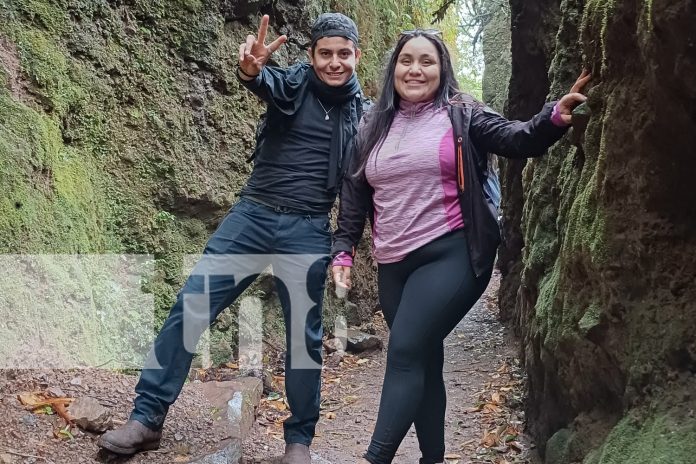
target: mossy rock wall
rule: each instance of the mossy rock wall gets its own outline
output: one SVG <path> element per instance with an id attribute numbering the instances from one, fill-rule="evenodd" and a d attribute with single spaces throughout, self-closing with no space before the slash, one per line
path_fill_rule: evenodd
<path id="1" fill-rule="evenodd" d="M 361 30 L 364 59 L 359 69 L 366 88 L 374 88 L 383 55 L 403 25 L 412 25 L 414 6 L 404 1 L 370 0 L 345 4 L 317 1 L 288 2 L 208 0 L 75 0 L 0 0 L 0 191 L 0 253 L 108 254 L 121 253 L 154 255 L 157 273 L 147 284 L 154 295 L 158 321 L 162 321 L 185 277 L 182 256 L 198 253 L 230 206 L 252 168 L 245 160 L 253 148 L 256 120 L 264 106 L 235 80 L 238 46 L 247 34 L 255 32 L 261 13 L 271 15 L 272 35 L 287 33 L 290 41 L 273 57 L 280 66 L 305 57 L 310 23 L 321 12 L 336 8 L 352 13 Z M 21 327 L 21 302 L 8 309 Z"/>
<path id="2" fill-rule="evenodd" d="M 696 171 L 696 29 L 696 5 L 688 0 L 645 1 L 550 1 L 512 2 L 513 69 L 508 107 L 509 116 L 526 118 L 539 108 L 546 92 L 551 99 L 566 93 L 584 65 L 593 73 L 588 105 L 592 116 L 579 146 L 572 145 L 568 136 L 543 158 L 527 162 L 523 170 L 513 162 L 504 167 L 506 218 L 516 219 L 505 223 L 521 259 L 510 260 L 501 305 L 523 336 L 525 361 L 529 376 L 528 420 L 548 463 L 583 462 L 589 464 L 694 462 L 696 431 L 696 305 L 696 261 L 692 258 L 696 247 L 696 209 L 691 179 Z"/>
<path id="3" fill-rule="evenodd" d="M 486 9 L 493 12 L 493 16 L 486 25 L 484 30 L 481 44 L 484 57 L 484 71 L 482 81 L 482 92 L 483 100 L 488 106 L 503 114 L 507 97 L 512 65 L 510 10 L 508 4 L 501 4 L 496 0 L 487 0 L 484 4 Z"/>

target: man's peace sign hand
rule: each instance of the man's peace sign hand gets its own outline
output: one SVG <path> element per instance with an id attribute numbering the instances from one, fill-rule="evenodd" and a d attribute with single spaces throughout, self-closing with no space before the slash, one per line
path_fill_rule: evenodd
<path id="1" fill-rule="evenodd" d="M 240 76 L 245 79 L 251 79 L 259 74 L 272 54 L 274 52 L 287 41 L 287 35 L 282 35 L 268 45 L 265 44 L 266 37 L 268 29 L 269 15 L 264 15 L 260 22 L 257 37 L 251 34 L 247 36 L 246 42 L 241 44 L 239 50 L 239 65 L 241 72 Z"/>

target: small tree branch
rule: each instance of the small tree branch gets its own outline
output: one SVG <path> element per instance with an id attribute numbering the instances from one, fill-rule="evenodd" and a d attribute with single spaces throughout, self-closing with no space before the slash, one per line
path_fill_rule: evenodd
<path id="1" fill-rule="evenodd" d="M 41 456 L 26 454 L 20 453 L 11 449 L 2 447 L 0 447 L 0 451 L 1 450 L 6 453 L 17 456 L 28 458 L 32 458 L 42 460 L 50 464 L 54 464 L 53 462 L 46 458 Z"/>
<path id="2" fill-rule="evenodd" d="M 432 15 L 433 19 L 431 24 L 434 24 L 443 20 L 449 8 L 454 4 L 455 4 L 456 0 L 445 0 L 442 4 Z"/>

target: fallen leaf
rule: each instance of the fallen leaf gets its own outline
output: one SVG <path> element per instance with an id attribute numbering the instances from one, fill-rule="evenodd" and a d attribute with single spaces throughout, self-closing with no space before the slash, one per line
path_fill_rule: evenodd
<path id="1" fill-rule="evenodd" d="M 273 402 L 269 402 L 269 405 L 276 410 L 281 411 L 283 411 L 287 410 L 287 407 L 284 402 L 275 401 Z"/>
<path id="2" fill-rule="evenodd" d="M 516 441 L 511 441 L 506 444 L 511 448 L 511 449 L 519 453 L 523 451 L 524 449 L 523 445 Z"/>
<path id="3" fill-rule="evenodd" d="M 61 403 L 55 403 L 53 406 L 57 414 L 63 419 L 64 419 L 67 424 L 72 424 L 73 420 L 72 416 L 70 414 L 67 410 L 65 404 Z"/>
<path id="4" fill-rule="evenodd" d="M 470 439 L 460 445 L 459 449 L 463 451 L 468 447 L 473 445 L 477 442 L 476 441 L 475 439 Z"/>
<path id="5" fill-rule="evenodd" d="M 57 404 L 68 404 L 72 402 L 73 398 L 62 397 L 60 398 L 47 398 L 44 394 L 40 393 L 23 393 L 18 395 L 18 399 L 22 404 L 31 408 L 36 408 L 48 405 L 51 406 Z"/>
<path id="6" fill-rule="evenodd" d="M 28 406 L 39 405 L 45 400 L 45 396 L 41 394 L 37 393 L 19 393 L 18 396 L 18 400 L 24 405 Z"/>
<path id="7" fill-rule="evenodd" d="M 69 404 L 74 401 L 74 399 L 65 397 L 57 398 L 48 398 L 45 393 L 29 392 L 28 392 L 18 394 L 19 401 L 29 409 L 37 413 L 44 414 L 50 414 L 54 411 L 69 424 L 72 422 L 72 418 L 65 408 Z"/>
<path id="8" fill-rule="evenodd" d="M 492 403 L 488 403 L 483 406 L 483 411 L 486 413 L 497 413 L 495 414 L 502 412 L 502 408 L 501 408 L 497 405 Z"/>
<path id="9" fill-rule="evenodd" d="M 498 436 L 494 433 L 496 432 L 486 432 L 486 433 L 480 443 L 483 447 L 490 448 L 496 445 L 498 441 Z"/>

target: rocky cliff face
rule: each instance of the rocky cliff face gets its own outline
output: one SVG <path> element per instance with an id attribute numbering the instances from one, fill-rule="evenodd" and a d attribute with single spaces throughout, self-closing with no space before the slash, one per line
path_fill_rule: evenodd
<path id="1" fill-rule="evenodd" d="M 512 64 L 511 43 L 511 26 L 510 9 L 507 2 L 501 3 L 496 0 L 487 0 L 483 3 L 485 11 L 489 11 L 492 15 L 485 27 L 482 39 L 482 51 L 484 58 L 484 70 L 482 82 L 482 96 L 485 103 L 499 113 L 503 114 L 508 97 L 508 89 L 510 81 Z"/>
<path id="2" fill-rule="evenodd" d="M 696 133 L 696 5 L 687 0 L 645 1 L 512 1 L 512 73 L 507 115 L 525 119 L 537 111 L 544 100 L 565 94 L 584 65 L 594 74 L 587 109 L 591 114 L 585 131 L 579 130 L 551 149 L 546 157 L 525 163 L 509 162 L 503 165 L 505 229 L 508 243 L 499 253 L 505 277 L 501 295 L 502 314 L 512 319 L 523 337 L 525 361 L 529 376 L 528 418 L 549 463 L 694 463 L 696 431 L 696 352 L 695 283 L 696 211 L 690 179 L 696 167 L 693 151 Z"/>
<path id="3" fill-rule="evenodd" d="M 0 241 L 0 253 L 125 253 L 154 255 L 158 273 L 148 284 L 162 319 L 184 279 L 182 255 L 199 253 L 209 235 L 234 201 L 252 166 L 244 161 L 252 149 L 256 120 L 264 105 L 239 85 L 235 77 L 238 47 L 248 33 L 255 33 L 260 13 L 271 15 L 272 35 L 286 33 L 290 40 L 273 58 L 282 66 L 305 56 L 310 24 L 319 12 L 339 9 L 353 15 L 361 30 L 364 57 L 360 70 L 366 88 L 374 88 L 385 49 L 392 43 L 403 21 L 416 7 L 404 1 L 348 1 L 339 5 L 321 1 L 211 0 L 0 0 Z M 16 300 L 11 306 L 18 309 L 29 302 Z"/>

